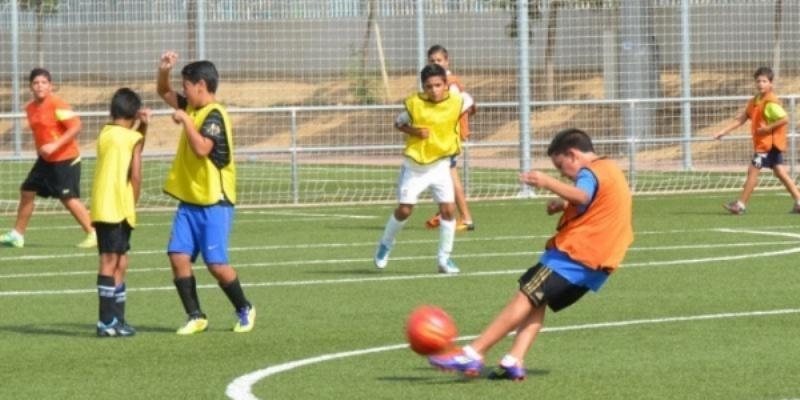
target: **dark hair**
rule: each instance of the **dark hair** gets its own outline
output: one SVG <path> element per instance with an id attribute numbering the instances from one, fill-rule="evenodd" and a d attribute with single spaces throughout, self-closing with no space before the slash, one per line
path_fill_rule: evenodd
<path id="1" fill-rule="evenodd" d="M 431 64 L 424 66 L 420 73 L 421 82 L 424 84 L 428 79 L 435 76 L 439 76 L 446 81 L 447 79 L 447 71 L 442 67 L 438 65 L 434 64 Z"/>
<path id="2" fill-rule="evenodd" d="M 216 67 L 212 62 L 203 60 L 204 61 L 198 61 L 188 64 L 183 68 L 181 73 L 183 78 L 195 84 L 202 80 L 205 81 L 208 92 L 215 93 L 218 85 L 219 76 Z"/>
<path id="3" fill-rule="evenodd" d="M 429 58 L 434 54 L 438 53 L 442 53 L 445 57 L 446 58 L 448 58 L 448 52 L 446 48 L 440 45 L 437 44 L 430 47 L 427 52 L 427 57 Z"/>
<path id="4" fill-rule="evenodd" d="M 111 101 L 110 112 L 112 119 L 134 119 L 142 106 L 142 102 L 139 96 L 132 90 L 128 88 L 119 88 L 114 94 Z"/>
<path id="5" fill-rule="evenodd" d="M 774 74 L 771 68 L 764 66 L 757 68 L 753 75 L 753 78 L 756 79 L 761 76 L 763 76 L 767 78 L 770 82 L 772 82 L 774 78 Z"/>
<path id="6" fill-rule="evenodd" d="M 45 76 L 48 81 L 48 82 L 52 81 L 50 72 L 46 69 L 42 68 L 35 68 L 30 71 L 29 79 L 29 83 L 32 83 L 34 79 L 38 77 L 39 76 Z"/>
<path id="7" fill-rule="evenodd" d="M 579 129 L 574 128 L 570 128 L 561 131 L 556 134 L 552 140 L 547 150 L 547 155 L 551 156 L 559 154 L 566 154 L 569 149 L 576 149 L 582 152 L 594 152 L 593 145 L 591 139 L 587 133 Z"/>

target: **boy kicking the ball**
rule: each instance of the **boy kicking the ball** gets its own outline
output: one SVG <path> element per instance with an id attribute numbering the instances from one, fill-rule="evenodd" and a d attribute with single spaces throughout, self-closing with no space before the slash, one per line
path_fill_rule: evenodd
<path id="1" fill-rule="evenodd" d="M 192 264 L 201 253 L 207 268 L 234 307 L 237 318 L 233 331 L 239 333 L 250 332 L 254 327 L 256 310 L 245 296 L 236 271 L 228 262 L 228 237 L 232 227 L 236 197 L 236 172 L 233 153 L 232 125 L 225 108 L 215 98 L 219 77 L 216 67 L 209 61 L 197 61 L 188 64 L 181 70 L 183 94 L 176 93 L 169 84 L 169 73 L 177 63 L 178 55 L 169 50 L 161 56 L 157 81 L 157 93 L 174 111 L 171 119 L 182 128 L 175 157 L 163 190 L 179 201 L 167 249 L 176 288 L 188 317 L 187 322 L 176 331 L 180 335 L 189 335 L 207 330 L 208 322 L 206 315 L 201 311 Z"/>
<path id="2" fill-rule="evenodd" d="M 122 337 L 135 335 L 135 331 L 125 320 L 126 290 L 125 277 L 128 266 L 128 255 L 131 234 L 136 224 L 135 205 L 139 198 L 142 178 L 142 149 L 151 111 L 142 108 L 142 101 L 135 92 L 127 88 L 121 88 L 113 95 L 110 108 L 112 122 L 104 126 L 97 139 L 97 158 L 91 196 L 90 216 L 97 235 L 100 261 L 97 279 L 97 287 L 99 302 L 99 318 L 96 331 L 98 337 Z"/>
<path id="3" fill-rule="evenodd" d="M 542 327 L 547 306 L 555 313 L 578 301 L 588 290 L 597 291 L 619 266 L 633 238 L 632 224 L 632 198 L 624 175 L 615 162 L 596 155 L 590 137 L 582 130 L 568 129 L 558 133 L 551 141 L 547 152 L 556 168 L 564 176 L 575 183 L 570 185 L 539 171 L 531 171 L 520 175 L 520 181 L 528 185 L 550 191 L 559 197 L 547 204 L 547 214 L 562 213 L 555 234 L 547 241 L 544 252 L 536 265 L 527 270 L 519 279 L 519 289 L 505 307 L 475 340 L 454 354 L 428 357 L 430 364 L 442 370 L 455 370 L 472 377 L 480 375 L 484 365 L 484 355 L 492 347 L 512 331 L 517 330 L 511 348 L 488 377 L 492 379 L 523 380 L 527 373 L 523 365 L 524 357 Z"/>

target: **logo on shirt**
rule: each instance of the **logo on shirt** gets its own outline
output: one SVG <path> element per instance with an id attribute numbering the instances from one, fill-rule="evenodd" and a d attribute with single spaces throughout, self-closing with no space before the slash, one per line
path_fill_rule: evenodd
<path id="1" fill-rule="evenodd" d="M 206 134 L 210 136 L 217 137 L 221 135 L 222 131 L 221 127 L 219 124 L 215 123 L 210 123 L 206 128 Z"/>

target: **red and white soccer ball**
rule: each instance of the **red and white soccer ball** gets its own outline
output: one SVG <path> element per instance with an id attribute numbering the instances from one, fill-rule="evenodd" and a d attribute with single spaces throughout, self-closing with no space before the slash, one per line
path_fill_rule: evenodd
<path id="1" fill-rule="evenodd" d="M 423 305 L 413 310 L 407 319 L 406 330 L 407 339 L 410 347 L 413 351 L 421 355 L 430 355 L 440 353 L 445 351 L 452 347 L 453 343 L 457 336 L 457 329 L 454 321 L 445 311 L 438 307 L 430 305 Z"/>

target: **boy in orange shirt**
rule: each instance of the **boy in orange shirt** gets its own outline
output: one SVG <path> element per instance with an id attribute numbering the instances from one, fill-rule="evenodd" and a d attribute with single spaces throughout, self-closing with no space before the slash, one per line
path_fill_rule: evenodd
<path id="1" fill-rule="evenodd" d="M 754 72 L 755 87 L 758 93 L 736 117 L 733 122 L 714 135 L 714 139 L 720 139 L 749 120 L 751 121 L 751 132 L 754 148 L 753 158 L 748 168 L 743 190 L 739 199 L 722 205 L 732 214 L 740 215 L 745 213 L 748 201 L 757 184 L 761 168 L 769 168 L 773 170 L 773 174 L 780 180 L 795 201 L 792 212 L 800 214 L 800 194 L 793 180 L 789 175 L 783 161 L 783 153 L 787 148 L 788 115 L 773 90 L 774 71 L 767 67 L 760 67 Z"/>
<path id="2" fill-rule="evenodd" d="M 459 214 L 456 227 L 456 231 L 474 230 L 475 227 L 472 216 L 467 203 L 465 191 L 457 170 L 457 156 L 451 157 L 450 172 L 453 181 L 455 197 L 455 201 Z M 434 45 L 427 51 L 428 63 L 438 65 L 445 69 L 447 73 L 447 84 L 451 92 L 460 93 L 464 92 L 464 86 L 456 76 L 449 70 L 449 57 L 447 49 L 440 45 Z M 476 107 L 474 101 L 469 110 L 460 117 L 459 124 L 459 131 L 462 143 L 468 140 L 470 134 L 469 123 L 469 116 L 476 112 Z M 438 227 L 440 223 L 441 215 L 438 213 L 426 221 L 426 226 L 432 229 Z"/>
<path id="3" fill-rule="evenodd" d="M 92 248 L 98 245 L 87 209 L 80 200 L 80 183 L 81 161 L 76 138 L 82 126 L 79 118 L 68 104 L 52 93 L 51 74 L 44 68 L 35 68 L 30 72 L 29 81 L 33 99 L 26 107 L 27 118 L 33 134 L 38 157 L 20 189 L 20 197 L 14 229 L 0 237 L 0 244 L 20 248 L 24 247 L 24 235 L 28 224 L 33 213 L 35 196 L 58 198 L 73 216 L 87 234 L 86 238 L 77 246 L 81 248 Z"/>
<path id="4" fill-rule="evenodd" d="M 547 241 L 545 250 L 538 262 L 519 278 L 519 289 L 511 300 L 484 331 L 470 344 L 454 354 L 428 357 L 430 364 L 440 369 L 459 371 L 470 377 L 478 376 L 483 371 L 483 355 L 510 332 L 516 330 L 512 348 L 489 375 L 490 379 L 522 380 L 526 378 L 523 359 L 542 327 L 547 306 L 555 313 L 578 301 L 588 290 L 597 291 L 618 267 L 633 239 L 632 222 L 632 199 L 625 176 L 615 162 L 596 155 L 590 137 L 579 129 L 568 129 L 558 133 L 552 140 L 547 152 L 556 168 L 564 176 L 573 181 L 571 185 L 539 171 L 531 171 L 520 175 L 520 181 L 528 185 L 548 190 L 559 197 L 547 204 L 547 214 L 562 212 L 555 235 Z"/>

